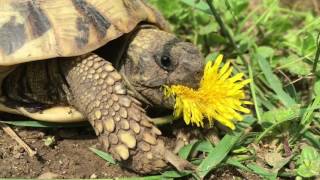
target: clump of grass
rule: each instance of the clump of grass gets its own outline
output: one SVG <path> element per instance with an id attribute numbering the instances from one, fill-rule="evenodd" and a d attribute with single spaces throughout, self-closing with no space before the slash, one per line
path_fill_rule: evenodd
<path id="1" fill-rule="evenodd" d="M 206 151 L 199 150 L 207 155 L 200 159 L 188 159 L 198 164 L 198 169 L 192 174 L 196 178 L 203 178 L 215 169 L 228 165 L 233 166 L 238 170 L 256 174 L 266 179 L 275 179 L 279 177 L 293 177 L 300 178 L 316 176 L 320 176 L 320 171 L 316 165 L 311 167 L 300 162 L 310 162 L 306 158 L 319 153 L 320 143 L 320 123 L 318 110 L 320 102 L 320 86 L 319 71 L 317 66 L 320 53 L 319 46 L 320 19 L 313 11 L 296 11 L 282 5 L 280 0 L 261 0 L 260 3 L 254 4 L 248 0 L 203 1 L 191 0 L 166 0 L 160 1 L 148 0 L 160 9 L 171 23 L 174 31 L 183 38 L 197 44 L 203 53 L 207 55 L 207 59 L 212 59 L 221 53 L 234 60 L 232 62 L 238 72 L 244 72 L 248 78 L 253 80 L 249 87 L 251 98 L 254 103 L 253 113 L 246 125 L 251 125 L 251 132 L 242 133 L 240 127 L 234 132 L 220 135 L 221 139 L 220 143 L 214 146 L 206 141 L 211 148 L 206 147 Z M 198 145 L 204 143 L 202 140 L 186 147 L 191 155 L 195 149 L 199 151 Z M 319 164 L 319 158 L 314 158 L 312 164 Z M 313 150 L 303 150 L 309 146 Z M 188 157 L 185 153 L 182 157 Z M 171 177 L 177 177 L 176 173 Z"/>

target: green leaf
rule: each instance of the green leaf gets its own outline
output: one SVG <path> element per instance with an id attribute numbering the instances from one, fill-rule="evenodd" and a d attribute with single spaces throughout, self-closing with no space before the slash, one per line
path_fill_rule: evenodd
<path id="1" fill-rule="evenodd" d="M 213 150 L 214 149 L 214 145 L 210 142 L 207 140 L 201 140 L 203 141 L 199 141 L 195 144 L 194 149 L 194 151 L 209 152 Z"/>
<path id="2" fill-rule="evenodd" d="M 226 162 L 226 164 L 231 165 L 246 171 L 251 172 L 252 172 L 252 171 L 241 163 L 241 162 L 234 158 L 228 158 Z"/>
<path id="3" fill-rule="evenodd" d="M 153 4 L 158 8 L 160 9 L 163 14 L 167 17 L 175 16 L 177 14 L 177 10 L 182 10 L 181 3 L 180 5 L 179 1 L 166 0 L 160 0 L 162 1 L 156 0 L 149 0 L 149 2 Z"/>
<path id="4" fill-rule="evenodd" d="M 257 137 L 255 141 L 256 143 L 262 139 L 267 133 L 280 126 L 283 129 L 291 130 L 289 129 L 292 128 L 296 127 L 296 129 L 294 130 L 290 140 L 294 139 L 294 140 L 302 134 L 308 129 L 309 125 L 312 121 L 312 116 L 314 113 L 313 111 L 319 108 L 320 98 L 320 96 L 316 96 L 319 97 L 311 104 L 310 104 L 308 108 L 302 108 L 298 105 L 288 108 L 282 108 L 276 109 L 266 112 L 262 114 L 262 122 L 261 124 L 263 128 L 265 128 L 263 132 Z M 300 121 L 301 120 L 299 125 L 298 127 L 298 119 L 301 118 Z M 293 123 L 293 122 L 297 122 L 297 123 Z M 291 123 L 286 123 L 289 122 Z"/>
<path id="5" fill-rule="evenodd" d="M 320 175 L 320 155 L 318 151 L 314 148 L 310 146 L 307 146 L 303 147 L 301 154 L 297 162 L 299 166 L 297 170 L 297 173 L 301 176 L 306 178 Z"/>
<path id="6" fill-rule="evenodd" d="M 181 148 L 179 152 L 179 156 L 183 159 L 187 159 L 190 154 L 191 153 L 193 148 L 195 144 L 195 142 L 190 144 L 189 144 Z"/>
<path id="7" fill-rule="evenodd" d="M 286 69 L 291 73 L 296 75 L 305 76 L 310 74 L 312 69 L 311 65 L 303 61 L 303 59 L 293 54 L 287 57 L 283 57 L 278 59 L 277 62 L 281 65 L 281 69 Z"/>
<path id="8" fill-rule="evenodd" d="M 202 27 L 199 31 L 200 36 L 201 35 L 205 35 L 209 34 L 213 32 L 216 32 L 217 26 L 216 24 L 211 23 L 207 25 Z"/>
<path id="9" fill-rule="evenodd" d="M 313 122 L 315 113 L 314 112 L 315 110 L 319 108 L 320 102 L 320 95 L 317 95 L 311 104 L 309 104 L 309 105 L 304 112 L 304 113 L 300 121 L 299 125 L 299 129 L 295 131 L 295 133 L 290 139 L 291 142 L 293 142 L 295 141 L 309 129 L 312 122 Z"/>
<path id="10" fill-rule="evenodd" d="M 212 33 L 208 36 L 207 37 L 207 41 L 208 41 L 207 45 L 212 46 L 216 46 L 220 44 L 224 44 L 227 43 L 227 39 L 220 34 L 218 33 Z"/>
<path id="11" fill-rule="evenodd" d="M 319 96 L 320 94 L 320 79 L 317 79 L 314 85 L 314 91 L 315 95 Z"/>
<path id="12" fill-rule="evenodd" d="M 178 178 L 190 175 L 192 173 L 188 172 L 184 172 L 172 171 L 167 171 L 163 173 L 162 172 L 162 177 L 167 178 Z"/>
<path id="13" fill-rule="evenodd" d="M 255 56 L 258 61 L 260 68 L 262 71 L 270 87 L 277 95 L 277 96 L 282 103 L 287 107 L 291 107 L 296 104 L 295 100 L 291 97 L 283 90 L 281 81 L 279 79 L 272 71 L 270 65 L 264 57 L 263 55 L 256 53 L 256 56 Z"/>
<path id="14" fill-rule="evenodd" d="M 309 131 L 306 131 L 303 135 L 305 139 L 309 141 L 310 143 L 311 144 L 315 147 L 319 149 L 320 149 L 320 135 L 317 135 Z"/>
<path id="15" fill-rule="evenodd" d="M 269 58 L 273 56 L 274 54 L 274 49 L 270 48 L 272 47 L 265 46 L 261 46 L 257 48 L 257 53 L 265 58 Z"/>
<path id="16" fill-rule="evenodd" d="M 305 31 L 304 36 L 301 37 L 302 44 L 301 49 L 301 54 L 303 55 L 307 55 L 311 53 L 314 53 L 315 52 L 317 43 L 316 42 L 316 37 L 314 37 L 312 33 L 308 32 L 306 32 Z"/>
<path id="17" fill-rule="evenodd" d="M 55 136 L 49 136 L 45 139 L 43 139 L 45 146 L 49 146 L 48 147 L 52 146 L 56 143 Z"/>
<path id="18" fill-rule="evenodd" d="M 243 122 L 237 124 L 237 128 L 236 130 L 231 132 L 224 136 L 222 140 L 219 143 L 208 155 L 201 163 L 198 167 L 197 166 L 196 173 L 201 177 L 199 178 L 204 178 L 211 170 L 217 167 L 228 154 L 232 148 L 237 142 L 240 138 L 243 133 L 245 128 L 243 127 L 247 127 L 251 125 L 255 120 L 250 116 L 246 116 Z"/>
<path id="19" fill-rule="evenodd" d="M 205 58 L 206 62 L 211 61 L 216 61 L 214 60 L 218 57 L 219 53 L 215 52 L 211 52 L 213 53 L 209 53 Z"/>
<path id="20" fill-rule="evenodd" d="M 229 9 L 233 12 L 234 16 L 238 17 L 241 13 L 246 12 L 245 10 L 247 10 L 249 4 L 248 0 L 240 0 L 242 1 L 236 0 L 226 0 L 225 3 L 228 8 Z"/>
<path id="21" fill-rule="evenodd" d="M 285 121 L 294 119 L 302 116 L 304 111 L 301 111 L 301 107 L 298 105 L 296 105 L 291 107 L 285 108 L 280 108 L 271 110 L 263 113 L 262 116 L 262 125 L 263 127 L 267 127 L 274 124 Z"/>
<path id="22" fill-rule="evenodd" d="M 278 173 L 271 172 L 271 170 L 266 169 L 257 165 L 258 164 L 252 163 L 247 165 L 248 167 L 249 168 L 255 173 L 261 176 L 265 179 L 272 180 L 276 180 L 277 174 Z"/>
<path id="23" fill-rule="evenodd" d="M 209 9 L 209 7 L 206 3 L 202 1 L 192 0 L 180 0 L 184 3 L 192 7 L 197 9 L 210 15 L 211 15 L 211 13 Z"/>
<path id="24" fill-rule="evenodd" d="M 73 127 L 80 127 L 87 126 L 91 125 L 87 122 L 71 123 L 58 123 L 48 122 L 32 120 L 23 120 L 19 121 L 14 120 L 16 121 L 0 121 L 1 122 L 7 124 L 13 125 L 15 126 L 30 127 L 47 128 L 52 128 Z"/>
<path id="25" fill-rule="evenodd" d="M 116 164 L 115 160 L 114 160 L 110 154 L 99 150 L 92 147 L 89 148 L 89 149 L 96 154 L 105 160 L 112 164 Z"/>
<path id="26" fill-rule="evenodd" d="M 179 156 L 184 159 L 187 159 L 189 155 L 193 152 L 201 151 L 202 152 L 209 152 L 214 149 L 213 145 L 207 140 L 201 140 L 194 142 L 185 146 L 181 148 L 179 152 Z"/>

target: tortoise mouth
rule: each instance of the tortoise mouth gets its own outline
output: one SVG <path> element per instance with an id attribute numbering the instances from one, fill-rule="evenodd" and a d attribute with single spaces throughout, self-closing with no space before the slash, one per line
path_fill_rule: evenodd
<path id="1" fill-rule="evenodd" d="M 173 109 L 174 102 L 174 98 L 170 97 L 166 97 L 164 96 L 163 87 L 161 86 L 156 86 L 151 88 L 149 87 L 138 87 L 137 89 L 141 95 L 147 99 L 150 103 L 148 104 L 159 109 Z"/>

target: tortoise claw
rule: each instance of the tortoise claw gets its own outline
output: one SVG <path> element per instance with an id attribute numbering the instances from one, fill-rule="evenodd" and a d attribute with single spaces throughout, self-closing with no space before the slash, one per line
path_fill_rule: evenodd
<path id="1" fill-rule="evenodd" d="M 166 149 L 165 156 L 165 160 L 169 162 L 171 164 L 179 171 L 194 171 L 196 168 L 196 166 L 192 164 L 188 161 L 179 157 L 171 151 L 167 150 Z"/>

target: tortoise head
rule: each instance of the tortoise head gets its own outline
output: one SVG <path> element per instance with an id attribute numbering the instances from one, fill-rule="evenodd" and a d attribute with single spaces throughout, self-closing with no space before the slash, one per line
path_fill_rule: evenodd
<path id="1" fill-rule="evenodd" d="M 134 88 L 154 105 L 168 108 L 172 107 L 173 103 L 172 99 L 165 98 L 162 89 L 163 91 L 162 85 L 171 85 L 178 84 L 196 88 L 199 83 L 203 73 L 203 59 L 201 54 L 197 48 L 190 43 L 181 41 L 176 37 L 174 35 L 167 32 L 152 28 L 148 28 L 144 29 L 140 29 L 135 35 L 129 45 L 126 56 L 126 60 L 122 66 L 122 70 Z"/>

